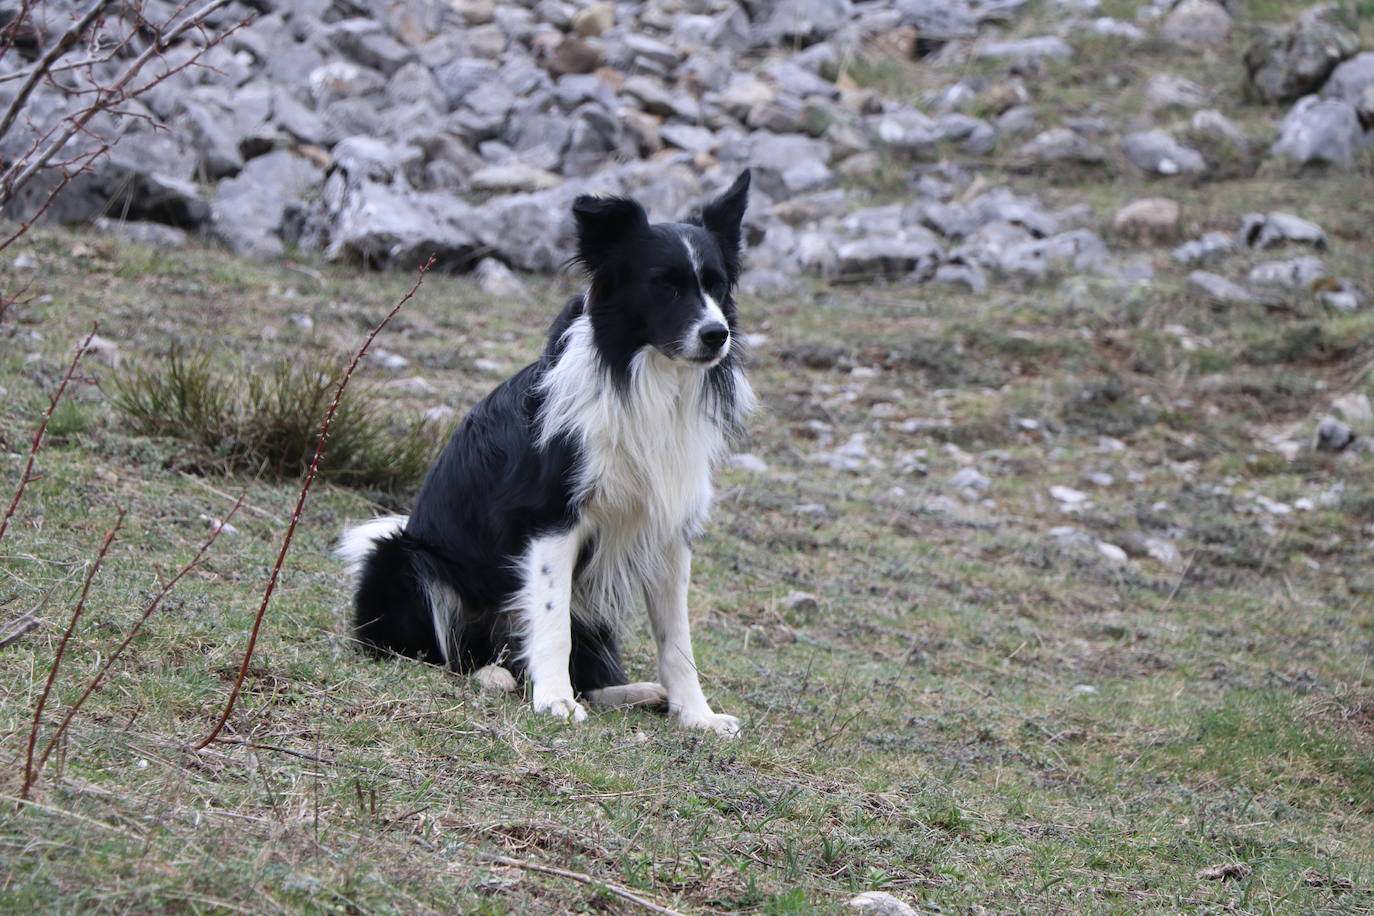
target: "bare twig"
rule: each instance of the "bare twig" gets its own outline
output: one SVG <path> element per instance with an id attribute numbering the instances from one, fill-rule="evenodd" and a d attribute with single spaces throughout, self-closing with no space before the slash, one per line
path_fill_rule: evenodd
<path id="1" fill-rule="evenodd" d="M 50 754 L 76 714 L 91 694 L 97 690 L 110 669 L 135 638 L 165 598 L 182 578 L 202 563 L 207 553 L 242 504 L 244 497 L 240 496 L 226 516 L 221 524 L 212 526 L 210 534 L 190 561 L 185 564 L 161 588 L 151 601 L 147 604 L 140 617 L 130 629 L 123 640 L 108 656 L 79 696 L 71 705 L 53 732 L 39 756 L 36 769 L 41 770 Z"/>
<path id="2" fill-rule="evenodd" d="M 479 854 L 484 859 L 497 865 L 525 870 L 565 878 L 582 884 L 601 889 L 637 905 L 648 911 L 669 916 L 685 916 L 681 912 L 656 903 L 624 887 L 587 874 L 557 867 L 499 855 Z"/>
<path id="3" fill-rule="evenodd" d="M 230 694 L 218 719 L 208 734 L 189 749 L 196 751 L 203 749 L 218 737 L 233 711 L 249 667 L 263 620 L 279 578 L 283 563 L 290 546 L 310 489 L 317 475 L 331 426 L 345 390 L 353 374 L 378 334 L 416 293 L 436 261 L 433 255 L 419 270 L 419 275 L 410 289 L 381 321 L 372 329 L 337 384 L 333 399 L 323 419 L 314 454 L 298 496 L 297 501 L 253 623 L 239 669 Z"/>
<path id="4" fill-rule="evenodd" d="M 34 764 L 34 752 L 43 711 L 55 680 L 68 643 L 84 610 L 90 587 L 124 521 L 127 509 L 121 508 L 114 525 L 106 535 L 92 564 L 87 572 L 78 601 L 74 609 L 67 628 L 60 641 L 49 669 L 47 680 L 35 706 L 34 718 L 28 739 L 24 778 L 20 797 L 27 799 L 32 785 L 38 776 Z"/>
<path id="5" fill-rule="evenodd" d="M 16 642 L 29 632 L 36 628 L 40 623 L 40 619 L 32 614 L 26 614 L 13 623 L 14 628 L 3 637 L 0 637 L 0 650 Z"/>
<path id="6" fill-rule="evenodd" d="M 66 119 L 68 126 L 51 139 L 42 150 L 29 157 L 19 157 L 0 179 L 0 206 L 8 203 L 37 172 L 47 166 L 52 157 L 74 136 L 85 129 L 86 124 L 99 112 L 107 109 L 131 96 L 140 94 L 157 85 L 174 73 L 191 65 L 213 44 L 222 40 L 235 29 L 226 30 L 215 37 L 215 41 L 198 50 L 190 59 L 158 76 L 148 83 L 129 93 L 129 87 L 143 67 L 153 58 L 162 56 L 176 39 L 193 27 L 202 27 L 207 16 L 232 0 L 211 0 L 207 4 L 158 37 L 136 57 L 112 84 L 98 89 L 92 102 L 85 108 Z"/>
<path id="7" fill-rule="evenodd" d="M 99 327 L 99 323 L 95 322 L 87 336 L 78 347 L 34 435 L 25 467 L 4 516 L 0 520 L 0 539 L 2 539 L 32 476 L 33 467 L 50 421 L 68 385 L 73 378 L 78 364 Z"/>
<path id="8" fill-rule="evenodd" d="M 0 121 L 0 137 L 4 137 L 13 124 L 33 90 L 57 61 L 79 43 L 83 34 L 112 2 L 112 0 L 94 0 L 81 16 L 72 23 L 68 28 L 36 63 Z"/>

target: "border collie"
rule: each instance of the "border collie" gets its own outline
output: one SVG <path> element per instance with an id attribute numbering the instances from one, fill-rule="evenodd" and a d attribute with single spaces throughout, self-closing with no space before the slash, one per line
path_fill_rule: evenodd
<path id="1" fill-rule="evenodd" d="M 734 735 L 738 719 L 712 711 L 698 682 L 688 621 L 690 542 L 700 532 L 712 498 L 711 472 L 755 399 L 741 371 L 733 292 L 740 270 L 741 230 L 750 177 L 747 170 L 691 222 L 650 224 L 643 206 L 630 199 L 581 196 L 574 201 L 578 264 L 590 278 L 586 292 L 569 300 L 553 323 L 540 358 L 495 389 L 464 419 L 430 470 L 410 515 L 375 519 L 344 532 L 338 552 L 358 575 L 353 626 L 360 643 L 376 652 L 409 656 L 478 675 L 484 686 L 513 691 L 518 675 L 531 681 L 534 710 L 579 722 L 587 716 L 578 696 L 595 705 L 663 705 L 684 726 Z M 627 615 L 642 594 L 658 650 L 660 683 L 629 684 L 617 640 Z"/>

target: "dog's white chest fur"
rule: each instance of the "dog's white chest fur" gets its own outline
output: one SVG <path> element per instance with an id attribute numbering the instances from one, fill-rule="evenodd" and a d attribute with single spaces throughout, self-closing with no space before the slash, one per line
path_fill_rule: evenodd
<path id="1" fill-rule="evenodd" d="M 597 617 L 620 617 L 634 600 L 638 585 L 654 572 L 668 540 L 692 535 L 705 519 L 712 499 L 711 470 L 726 450 L 727 419 L 715 414 L 704 369 L 668 359 L 649 347 L 642 351 L 632 361 L 628 391 L 616 390 L 604 370 L 593 343 L 590 320 L 584 315 L 575 320 L 564 337 L 565 348 L 542 382 L 545 401 L 540 418 L 542 442 L 562 433 L 571 434 L 583 449 L 576 487 L 584 502 L 579 541 L 592 540 L 594 552 L 575 589 L 582 599 L 574 610 Z M 751 394 L 741 374 L 736 377 L 736 401 L 747 405 Z"/>

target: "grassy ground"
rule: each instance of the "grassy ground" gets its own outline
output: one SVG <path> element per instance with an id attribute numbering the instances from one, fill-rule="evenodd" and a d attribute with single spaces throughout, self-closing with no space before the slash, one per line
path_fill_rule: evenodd
<path id="1" fill-rule="evenodd" d="M 1064 275 L 1031 289 L 1000 282 L 983 298 L 927 287 L 809 288 L 796 296 L 742 304 L 746 330 L 763 335 L 750 369 L 764 406 L 745 445 L 769 471 L 726 470 L 716 514 L 697 552 L 693 615 L 708 695 L 747 726 L 733 743 L 680 732 L 654 713 L 598 713 L 576 728 L 533 716 L 519 700 L 482 696 L 464 679 L 412 663 L 374 662 L 353 651 L 344 623 L 348 586 L 328 544 L 343 524 L 397 504 L 393 496 L 321 483 L 308 505 L 227 742 L 188 754 L 221 707 L 297 492 L 295 484 L 215 472 L 203 449 L 136 434 L 95 385 L 81 385 L 57 417 L 28 496 L 0 547 L 0 622 L 38 607 L 42 625 L 0 654 L 0 909 L 12 912 L 640 912 L 603 888 L 492 862 L 497 855 L 590 875 L 686 913 L 836 913 L 853 892 L 881 888 L 933 912 L 1370 913 L 1374 908 L 1374 572 L 1374 458 L 1280 451 L 1281 440 L 1305 440 L 1335 397 L 1372 390 L 1374 312 L 1328 313 L 1308 291 L 1284 293 L 1265 306 L 1211 308 L 1187 295 L 1182 271 L 1161 247 L 1142 249 L 1159 271 L 1148 289 Z M 43 230 L 19 245 L 37 268 L 0 267 L 5 290 L 31 279 L 31 298 L 0 325 L 0 480 L 17 479 L 33 427 L 75 344 L 96 318 L 125 360 L 120 371 L 88 360 L 83 370 L 105 388 L 132 364 L 193 347 L 221 374 L 255 373 L 285 357 L 350 351 L 409 285 L 409 278 L 257 265 L 207 250 L 159 251 L 81 234 Z M 529 300 L 493 302 L 472 294 L 471 282 L 435 276 L 378 342 L 410 365 L 368 364 L 361 376 L 400 427 L 439 403 L 461 411 L 532 356 L 565 288 L 533 283 Z M 1181 186 L 1095 172 L 1045 178 L 1002 169 L 1002 151 L 975 167 L 1063 205 L 1088 202 L 1104 235 L 1116 206 L 1158 192 L 1184 201 L 1186 234 L 1234 226 L 1250 210 L 1290 209 L 1329 230 L 1331 272 L 1374 290 L 1374 209 L 1366 172 L 1300 174 L 1268 166 L 1229 180 Z M 203 566 L 179 586 L 57 748 L 30 804 L 15 804 L 32 708 L 96 545 L 122 506 L 130 511 L 74 637 L 41 733 L 45 736 L 163 580 L 187 560 L 241 490 L 248 504 Z M 1150 72 L 1170 69 L 1217 88 L 1221 107 L 1259 135 L 1276 112 L 1240 105 L 1238 38 L 1227 55 L 1187 55 L 1151 44 L 1126 56 L 1088 41 L 1074 70 L 1052 67 L 1030 84 L 1047 123 L 1103 105 L 1131 107 Z M 857 472 L 809 460 L 848 442 L 863 444 Z M 627 646 L 632 671 L 651 676 L 651 644 L 640 629 Z M 985 491 L 963 492 L 950 479 L 967 466 L 988 478 Z M 1073 514 L 1049 494 L 1058 484 L 1089 495 Z M 1255 256 L 1236 255 L 1223 271 L 1240 278 Z M 1200 878 L 1202 869 L 1236 864 L 1231 879 Z M 1268 3 L 1249 15 L 1276 20 L 1291 10 Z"/>
<path id="2" fill-rule="evenodd" d="M 309 504 L 231 733 L 237 741 L 194 756 L 180 747 L 205 730 L 223 699 L 295 494 L 294 484 L 186 474 L 180 444 L 132 435 L 94 387 L 82 386 L 57 425 L 28 498 L 1 548 L 5 619 L 16 617 L 57 586 L 41 627 L 5 651 L 0 686 L 6 796 L 15 796 L 30 712 L 86 565 L 119 506 L 131 510 L 71 648 L 48 720 L 60 713 L 163 578 L 184 562 L 241 489 L 250 507 L 144 633 L 53 757 L 32 805 L 0 807 L 0 905 L 8 910 L 630 912 L 636 907 L 589 886 L 485 862 L 499 854 L 591 874 L 687 912 L 830 913 L 852 892 L 879 887 L 941 911 L 1363 912 L 1374 906 L 1374 688 L 1368 554 L 1374 503 L 1367 456 L 1282 458 L 1265 443 L 1289 425 L 1306 431 L 1332 395 L 1368 386 L 1371 315 L 1325 316 L 1299 295 L 1288 310 L 1216 313 L 1188 299 L 1167 276 L 1152 291 L 1107 295 L 1071 279 L 1055 293 L 1000 291 L 981 300 L 949 293 L 817 288 L 782 302 L 746 302 L 746 324 L 764 335 L 751 369 L 764 406 L 747 447 L 770 465 L 765 475 L 726 471 L 717 514 L 699 550 L 694 603 L 702 666 L 717 706 L 746 719 L 745 736 L 732 743 L 682 733 L 652 713 L 600 713 L 576 729 L 535 717 L 517 700 L 481 697 L 466 680 L 410 663 L 376 663 L 353 652 L 343 624 L 347 585 L 327 546 L 339 527 L 378 508 L 361 492 L 322 484 Z M 73 344 L 94 317 L 128 363 L 206 339 L 221 369 L 239 372 L 300 349 L 339 349 L 357 341 L 409 281 L 326 270 L 320 280 L 203 251 L 161 252 L 52 231 L 32 237 L 35 300 L 9 318 L 0 363 L 5 478 L 17 476 L 28 433 Z M 463 282 L 434 276 L 380 345 L 411 360 L 406 369 L 364 371 L 400 418 L 445 400 L 460 409 L 534 352 L 559 289 L 537 287 L 528 302 L 484 303 Z M 838 472 L 807 457 L 864 433 L 865 468 Z M 1089 491 L 1090 506 L 1069 516 L 1046 494 L 1057 483 Z M 966 497 L 949 480 L 966 463 L 990 478 L 986 493 Z M 1199 869 L 1239 861 L 1253 870 L 1235 881 L 1200 880 Z M 629 644 L 632 669 L 650 674 L 651 647 L 642 631 Z M 1152 559 L 1142 545 L 1153 535 L 1174 539 L 1178 561 Z M 1259 497 L 1289 504 L 1306 495 L 1316 508 L 1273 516 Z M 418 374 L 437 386 L 437 396 L 386 383 Z M 1098 553 L 1093 538 L 1127 548 L 1124 565 Z M 1081 544 L 1048 534 L 1064 524 L 1091 535 Z M 88 361 L 85 371 L 106 385 L 115 370 Z M 1311 350 L 1309 325 L 1340 348 Z M 784 603 L 795 589 L 815 595 L 815 606 Z"/>

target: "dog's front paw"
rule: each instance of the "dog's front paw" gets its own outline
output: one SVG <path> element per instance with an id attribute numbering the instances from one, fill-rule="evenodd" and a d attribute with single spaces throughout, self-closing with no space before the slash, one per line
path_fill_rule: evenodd
<path id="1" fill-rule="evenodd" d="M 730 715 L 714 713 L 707 710 L 700 712 L 679 714 L 678 719 L 679 723 L 685 727 L 712 731 L 716 734 L 727 737 L 737 736 L 741 728 L 739 719 Z"/>
<path id="2" fill-rule="evenodd" d="M 588 717 L 584 707 L 571 698 L 556 698 L 542 699 L 536 698 L 534 702 L 534 708 L 537 713 L 548 715 L 567 721 L 582 722 Z"/>

